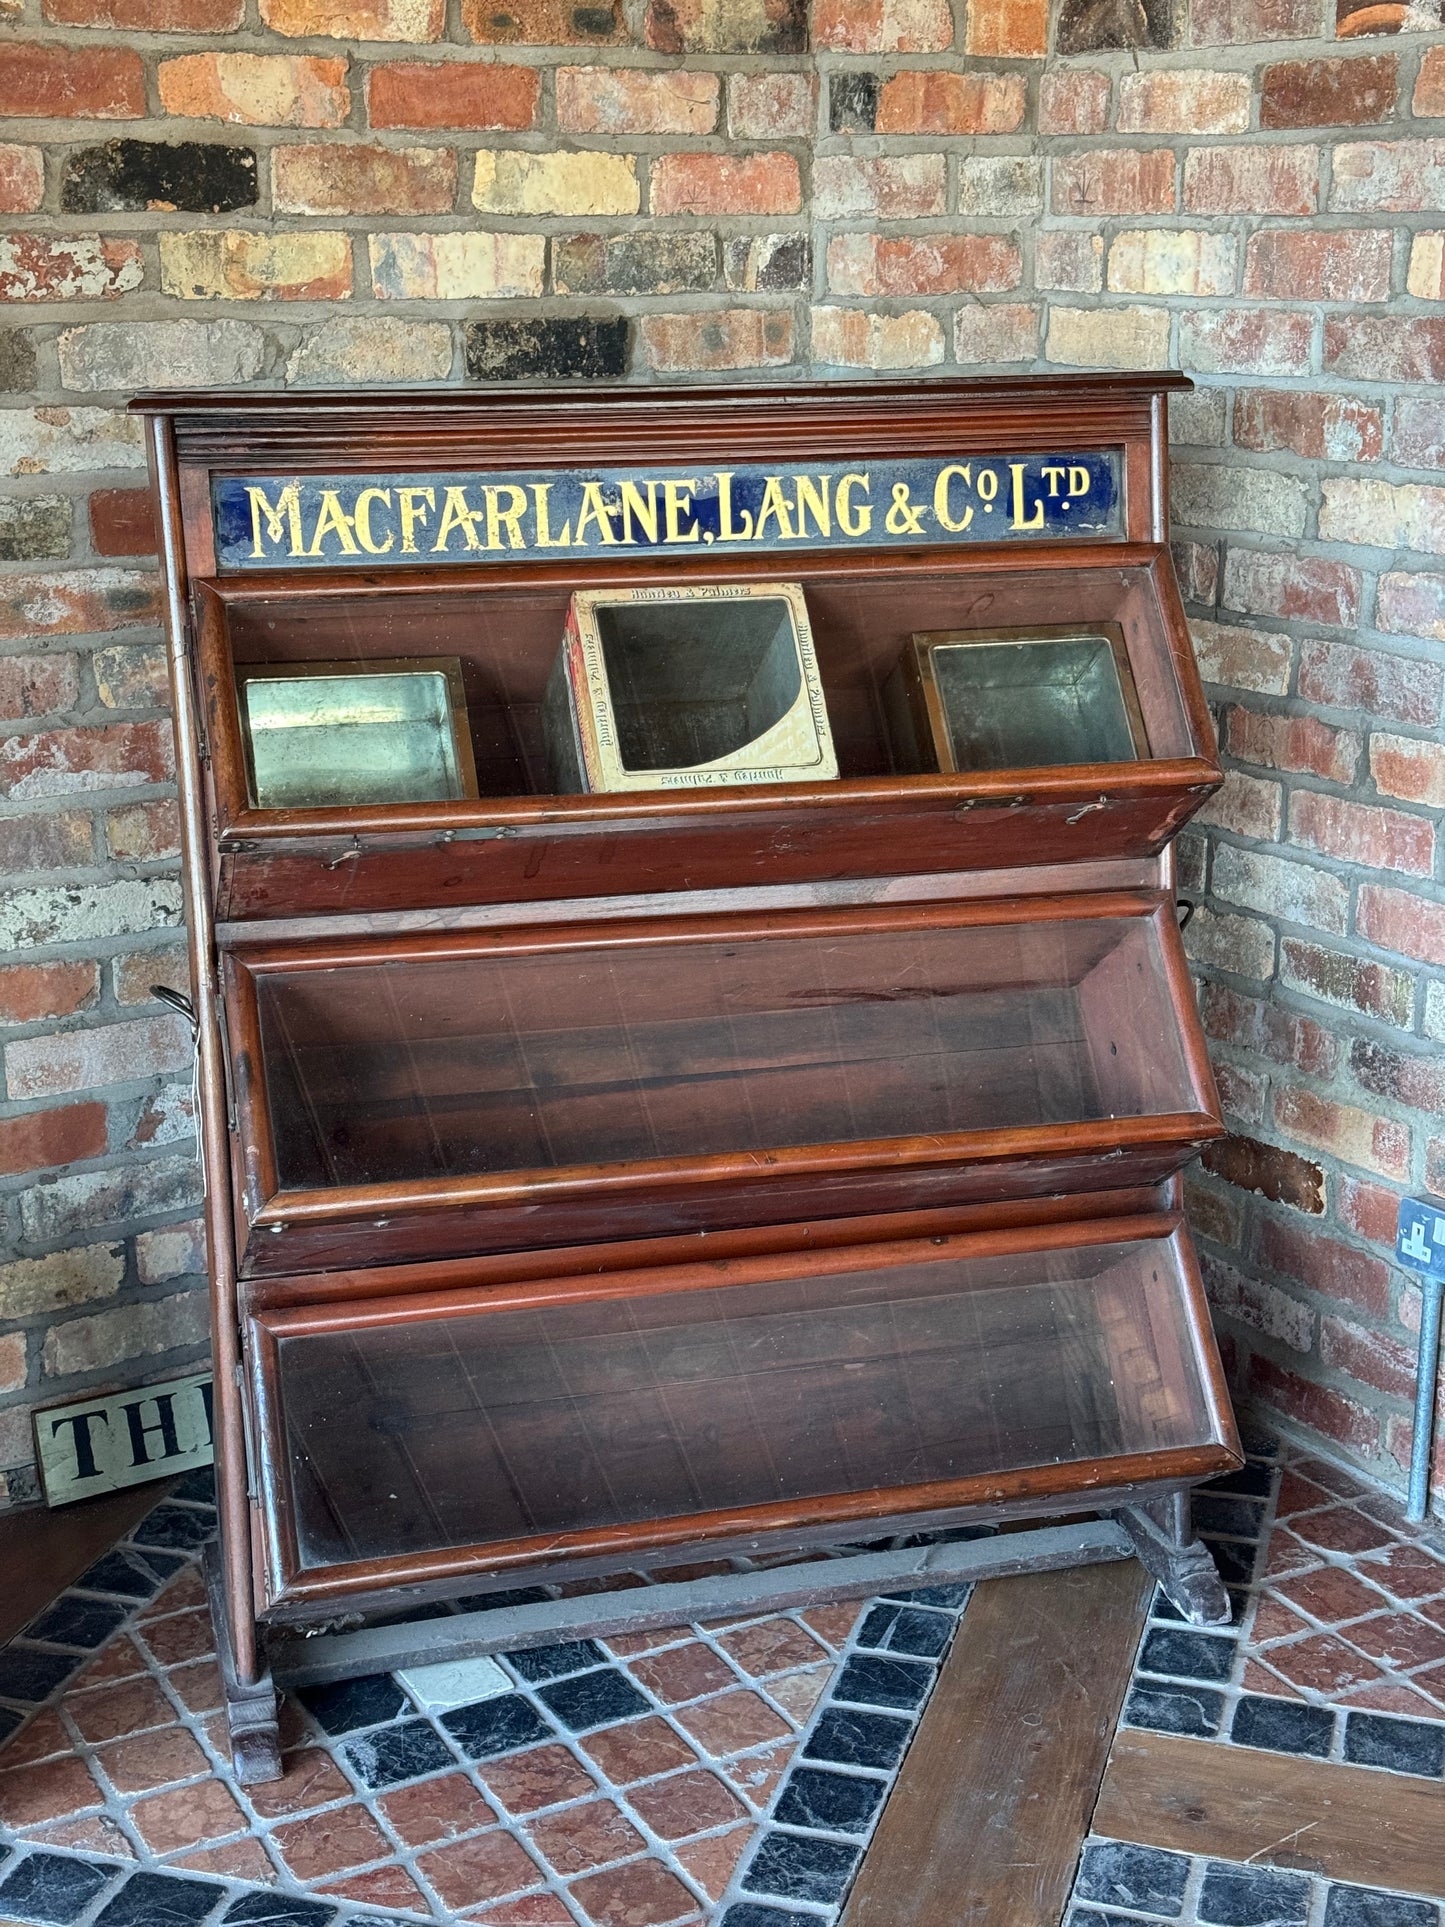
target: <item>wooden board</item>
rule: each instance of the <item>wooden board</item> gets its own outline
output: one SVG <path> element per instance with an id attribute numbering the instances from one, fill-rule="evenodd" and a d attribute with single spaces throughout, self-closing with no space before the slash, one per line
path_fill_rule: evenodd
<path id="1" fill-rule="evenodd" d="M 139 1522 L 170 1490 L 170 1481 L 110 1493 L 52 1514 L 40 1508 L 15 1509 L 0 1517 L 0 1644 L 6 1643 Z"/>
<path id="2" fill-rule="evenodd" d="M 1140 1844 L 1314 1873 L 1357 1884 L 1437 1896 L 1445 1882 L 1445 1784 L 1408 1776 L 1190 1739 L 1131 1731 L 1120 1736 L 1107 1769 L 1094 1820 L 1094 1832 Z"/>
<path id="3" fill-rule="evenodd" d="M 1061 1919 L 1124 1696 L 1152 1582 L 1131 1563 L 987 1582 L 978 1586 L 843 1916 L 842 1927 L 898 1927 L 901 1896 L 907 1895 L 907 1918 L 936 1927 L 1038 1927 Z"/>

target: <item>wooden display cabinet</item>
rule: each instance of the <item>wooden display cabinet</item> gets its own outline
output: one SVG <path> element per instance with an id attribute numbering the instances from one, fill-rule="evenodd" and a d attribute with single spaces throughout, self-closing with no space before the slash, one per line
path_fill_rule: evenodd
<path id="1" fill-rule="evenodd" d="M 780 388 L 145 397 L 162 535 L 180 765 L 212 1280 L 221 1540 L 211 1579 L 239 1772 L 276 1773 L 275 1681 L 344 1677 L 447 1647 L 479 1653 L 637 1622 L 1138 1552 L 1190 1619 L 1219 1619 L 1228 1601 L 1188 1522 L 1188 1488 L 1240 1459 L 1179 1196 L 1179 1169 L 1222 1126 L 1177 930 L 1170 839 L 1221 779 L 1166 542 L 1164 404 L 1177 376 Z M 730 1562 L 713 1580 L 580 1595 L 565 1582 L 701 1557 Z M 625 731 L 602 788 L 557 753 L 559 715 L 571 730 Z M 1080 1510 L 1096 1517 L 917 1548 L 917 1534 Z M 780 1567 L 778 1551 L 840 1544 L 861 1526 L 893 1549 Z M 602 608 L 596 648 L 558 682 L 570 612 L 578 638 Z M 418 1629 L 397 1614 L 442 1598 L 469 1608 Z M 489 1609 L 519 1574 L 559 1596 Z M 759 611 L 733 660 L 727 610 Z M 780 767 L 738 767 L 753 741 Z"/>

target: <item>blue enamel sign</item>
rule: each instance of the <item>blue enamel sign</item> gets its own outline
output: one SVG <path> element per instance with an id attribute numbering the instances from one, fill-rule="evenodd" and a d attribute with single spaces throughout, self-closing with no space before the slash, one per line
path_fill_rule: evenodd
<path id="1" fill-rule="evenodd" d="M 212 484 L 217 563 L 224 570 L 498 562 L 529 554 L 688 556 L 710 547 L 726 554 L 1121 537 L 1120 457 L 1117 450 L 1087 453 L 797 465 L 792 467 L 682 468 L 221 477 Z"/>

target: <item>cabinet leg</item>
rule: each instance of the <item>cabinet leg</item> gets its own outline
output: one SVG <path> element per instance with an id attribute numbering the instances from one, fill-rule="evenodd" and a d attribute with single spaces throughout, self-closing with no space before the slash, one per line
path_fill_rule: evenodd
<path id="1" fill-rule="evenodd" d="M 1140 1562 L 1191 1625 L 1228 1625 L 1231 1618 L 1231 1603 L 1209 1550 L 1193 1533 L 1189 1493 L 1185 1492 L 1119 1509 L 1115 1516 L 1128 1534 Z"/>
<path id="2" fill-rule="evenodd" d="M 282 1768 L 278 1728 L 278 1696 L 268 1667 L 264 1667 L 253 1680 L 238 1677 L 234 1644 L 225 1602 L 219 1546 L 214 1541 L 205 1548 L 204 1567 L 219 1664 L 223 1682 L 234 1770 L 243 1786 L 280 1779 Z"/>

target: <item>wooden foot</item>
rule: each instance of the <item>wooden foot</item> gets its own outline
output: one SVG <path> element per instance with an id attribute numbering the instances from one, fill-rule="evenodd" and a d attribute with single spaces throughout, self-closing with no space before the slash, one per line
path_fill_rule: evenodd
<path id="1" fill-rule="evenodd" d="M 1231 1603 L 1208 1548 L 1193 1535 L 1188 1493 L 1181 1493 L 1119 1509 L 1114 1515 L 1129 1536 L 1139 1560 L 1190 1625 L 1228 1625 L 1232 1615 Z"/>
<path id="2" fill-rule="evenodd" d="M 219 1549 L 213 1541 L 204 1551 L 204 1569 L 215 1637 L 218 1663 L 222 1675 L 234 1770 L 241 1784 L 250 1785 L 279 1779 L 283 1775 L 278 1730 L 278 1698 L 269 1668 L 252 1681 L 238 1678 L 231 1630 L 225 1606 Z"/>

